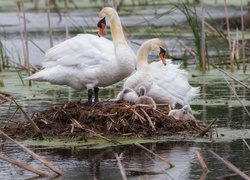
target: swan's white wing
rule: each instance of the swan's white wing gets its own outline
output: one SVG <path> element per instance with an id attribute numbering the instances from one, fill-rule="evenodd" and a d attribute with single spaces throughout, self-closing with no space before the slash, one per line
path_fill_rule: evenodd
<path id="1" fill-rule="evenodd" d="M 165 91 L 175 98 L 176 102 L 181 104 L 185 104 L 193 98 L 194 97 L 189 97 L 190 95 L 190 91 L 194 91 L 193 87 L 191 86 L 190 85 L 187 78 L 187 74 L 188 74 L 185 70 L 179 69 L 179 65 L 171 64 L 167 64 L 167 66 L 163 66 L 162 64 L 157 62 L 158 63 L 152 63 L 150 66 L 150 71 L 154 78 L 154 86 L 158 88 L 157 92 Z M 197 94 L 198 92 L 195 91 Z"/>
<path id="2" fill-rule="evenodd" d="M 48 67 L 57 65 L 72 66 L 87 67 L 91 69 L 92 64 L 96 68 L 97 65 L 101 66 L 104 63 L 108 64 L 110 60 L 115 62 L 115 58 L 114 47 L 113 43 L 105 38 L 89 34 L 81 34 L 73 38 L 67 40 L 53 47 L 46 52 L 45 56 L 45 60 L 43 64 L 44 67 Z"/>

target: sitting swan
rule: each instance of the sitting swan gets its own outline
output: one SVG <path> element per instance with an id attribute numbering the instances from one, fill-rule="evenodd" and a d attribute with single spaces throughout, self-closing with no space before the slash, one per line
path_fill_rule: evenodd
<path id="1" fill-rule="evenodd" d="M 105 7 L 99 12 L 99 17 L 104 18 L 97 24 L 100 29 L 98 36 L 89 34 L 80 34 L 57 45 L 48 50 L 45 55 L 45 60 L 42 65 L 44 69 L 25 79 L 25 80 L 44 81 L 60 85 L 67 85 L 77 90 L 88 90 L 88 105 L 92 105 L 93 88 L 94 90 L 95 102 L 99 101 L 98 95 L 99 87 L 106 87 L 122 80 L 131 74 L 135 70 L 136 64 L 136 57 L 134 53 L 127 43 L 125 38 L 123 32 L 119 17 L 117 13 L 113 8 Z M 100 37 L 105 26 L 105 18 L 107 18 L 110 24 L 112 38 L 113 42 L 103 37 Z"/>
<path id="2" fill-rule="evenodd" d="M 171 110 L 168 114 L 168 116 L 172 116 L 173 117 L 177 120 L 191 120 L 196 121 L 195 117 L 192 115 L 191 111 L 191 107 L 188 105 L 186 105 L 181 108 L 183 109 L 177 110 Z"/>
<path id="3" fill-rule="evenodd" d="M 142 86 L 141 88 L 140 86 L 139 93 L 140 91 L 139 96 L 135 102 L 135 104 L 144 104 L 148 106 L 152 106 L 154 110 L 155 108 L 156 110 L 156 104 L 154 100 L 150 97 L 146 95 L 146 91 L 145 87 Z"/>
<path id="4" fill-rule="evenodd" d="M 123 87 L 129 87 L 133 89 L 138 93 L 141 86 L 145 87 L 148 96 L 152 97 L 154 101 L 158 104 L 170 104 L 174 108 L 177 103 L 184 105 L 186 104 L 194 98 L 199 95 L 199 88 L 190 86 L 187 77 L 186 78 L 187 72 L 178 68 L 181 66 L 179 65 L 172 64 L 170 60 L 167 64 L 164 57 L 166 52 L 165 50 L 166 46 L 160 39 L 155 38 L 147 41 L 139 48 L 137 55 L 137 71 L 129 77 L 124 83 Z M 163 66 L 161 62 L 153 62 L 149 64 L 147 60 L 148 55 L 152 50 L 156 51 L 160 56 L 162 61 L 165 66 Z"/>
<path id="5" fill-rule="evenodd" d="M 120 100 L 122 101 L 126 101 L 131 103 L 135 103 L 135 102 L 138 98 L 138 97 L 137 93 L 132 89 L 127 87 L 125 88 L 117 95 L 116 100 L 116 101 Z"/>

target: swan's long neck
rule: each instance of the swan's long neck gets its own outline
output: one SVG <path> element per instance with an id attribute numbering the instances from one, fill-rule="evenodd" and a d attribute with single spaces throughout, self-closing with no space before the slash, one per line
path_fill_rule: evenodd
<path id="1" fill-rule="evenodd" d="M 137 68 L 142 68 L 140 67 L 147 66 L 148 64 L 148 62 L 147 58 L 149 53 L 150 53 L 152 49 L 149 41 L 145 43 L 139 48 L 137 55 Z"/>
<path id="2" fill-rule="evenodd" d="M 110 21 L 110 25 L 111 33 L 113 41 L 113 42 L 115 45 L 121 42 L 127 44 L 127 42 L 124 35 L 120 20 L 117 13 L 115 13 L 114 12 L 113 17 Z"/>

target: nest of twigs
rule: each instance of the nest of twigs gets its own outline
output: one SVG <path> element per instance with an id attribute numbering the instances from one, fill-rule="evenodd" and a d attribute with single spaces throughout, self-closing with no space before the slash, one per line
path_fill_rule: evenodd
<path id="1" fill-rule="evenodd" d="M 86 139 L 95 136 L 113 136 L 111 135 L 146 137 L 158 135 L 168 135 L 183 134 L 185 135 L 199 133 L 204 129 L 196 122 L 192 120 L 176 120 L 172 117 L 168 116 L 168 105 L 157 105 L 156 110 L 149 107 L 138 106 L 123 102 L 109 102 L 107 101 L 98 103 L 92 107 L 88 107 L 81 101 L 76 102 L 72 102 L 62 105 L 53 106 L 49 109 L 44 111 L 35 113 L 32 119 L 41 130 L 44 137 L 79 139 L 83 138 Z M 16 125 L 16 132 L 12 127 L 12 135 L 19 136 L 24 138 L 26 137 L 30 138 L 36 136 L 36 133 L 29 123 L 25 125 Z"/>

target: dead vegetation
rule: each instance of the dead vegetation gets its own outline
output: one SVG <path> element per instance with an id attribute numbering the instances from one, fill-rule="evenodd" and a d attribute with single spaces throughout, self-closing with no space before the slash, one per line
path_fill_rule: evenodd
<path id="1" fill-rule="evenodd" d="M 77 102 L 72 102 L 62 105 L 53 106 L 49 109 L 41 112 L 36 112 L 32 118 L 34 122 L 40 129 L 45 138 L 76 139 L 78 140 L 83 139 L 87 140 L 89 138 L 97 136 L 103 138 L 113 136 L 122 136 L 144 137 L 168 135 L 168 136 L 178 134 L 187 135 L 201 133 L 205 129 L 194 121 L 190 120 L 176 120 L 172 117 L 168 116 L 168 105 L 157 105 L 157 110 L 143 106 L 138 106 L 123 102 L 117 102 L 107 101 L 101 102 L 92 107 L 88 107 L 81 101 L 75 101 Z M 10 136 L 14 138 L 26 139 L 27 138 L 36 138 L 37 134 L 31 124 L 27 122 L 26 124 L 20 123 L 6 127 L 0 128 Z"/>

